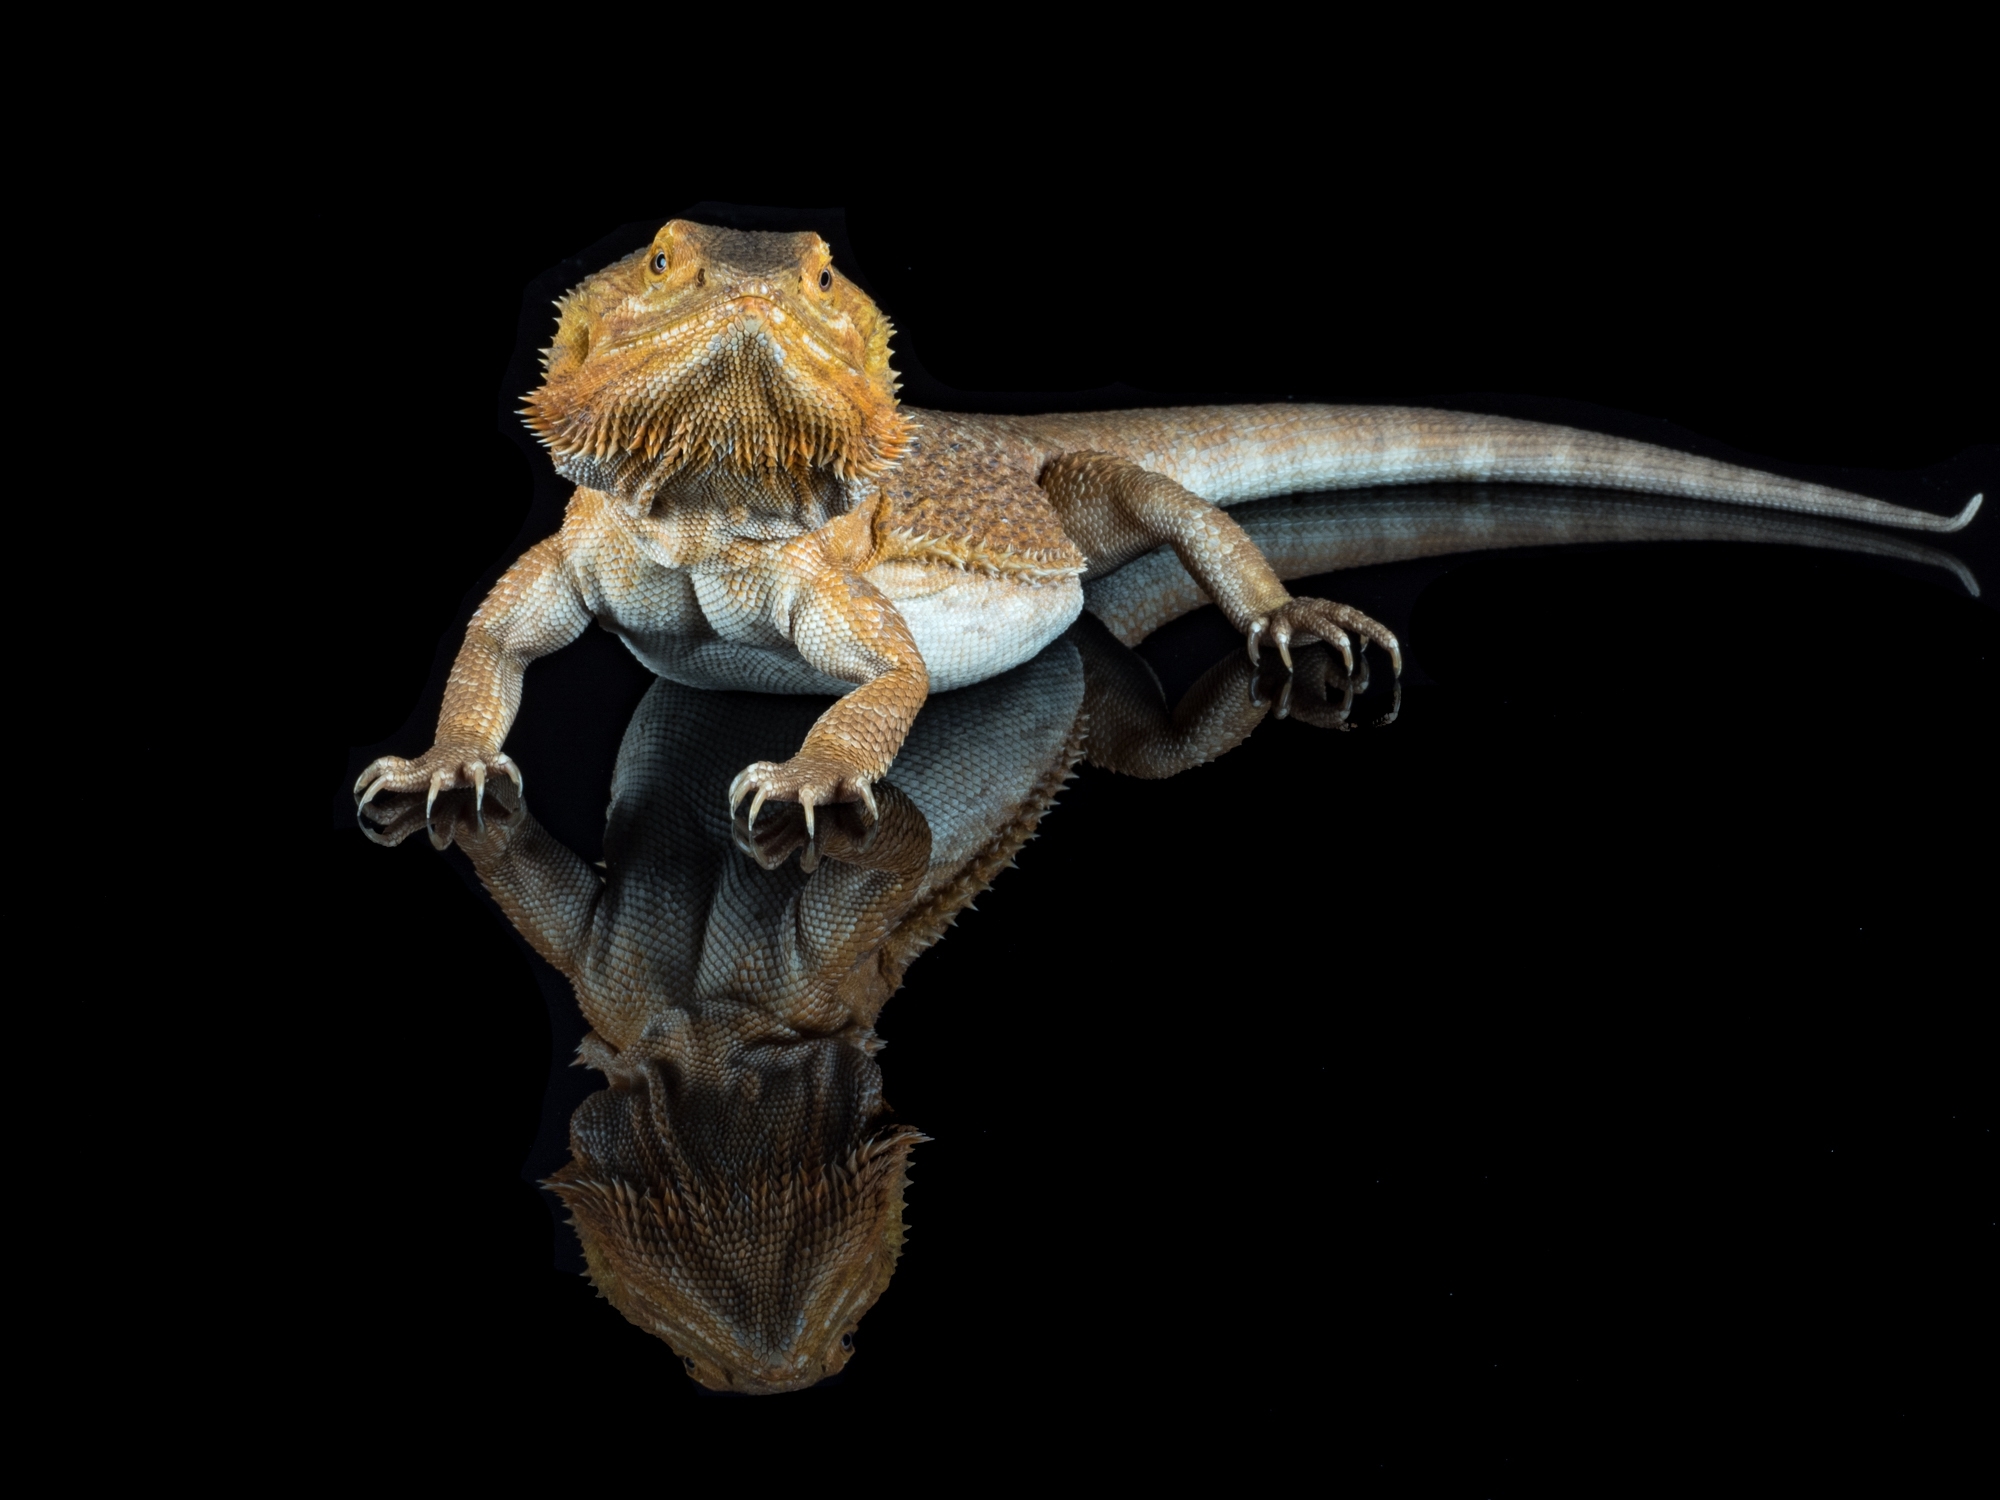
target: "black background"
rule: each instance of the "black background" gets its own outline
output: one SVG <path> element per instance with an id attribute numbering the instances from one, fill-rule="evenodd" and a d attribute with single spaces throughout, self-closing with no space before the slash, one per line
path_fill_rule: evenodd
<path id="1" fill-rule="evenodd" d="M 803 1436 L 868 1417 L 1008 1447 L 1082 1431 L 1102 1450 L 1309 1452 L 1333 1479 L 1467 1493 L 1543 1493 L 1611 1430 L 1657 1445 L 1785 1433 L 1818 1452 L 1925 1453 L 1969 1419 L 1974 1391 L 1954 1370 L 1991 1305 L 1993 1113 L 1980 1041 L 1992 991 L 1996 615 L 1944 575 L 1825 553 L 1703 545 L 1499 554 L 1343 574 L 1318 588 L 1386 619 L 1411 660 L 1400 723 L 1365 736 L 1272 722 L 1224 761 L 1160 784 L 1085 772 L 1020 862 L 915 970 L 883 1019 L 888 1097 L 935 1140 L 916 1155 L 909 1252 L 839 1381 L 755 1409 L 757 1430 Z M 557 290 L 703 200 L 798 206 L 771 221 L 819 228 L 897 323 L 906 401 L 968 410 L 1114 406 L 1200 398 L 1426 401 L 1549 418 L 1671 442 L 1946 513 L 1999 484 L 1991 293 L 1966 221 L 1987 189 L 1848 151 L 1803 170 L 1642 150 L 1586 170 L 1519 138 L 1441 159 L 1326 163 L 1297 149 L 1254 186 L 1213 162 L 1062 184 L 987 172 L 904 188 L 726 173 L 547 198 L 333 172 L 305 218 L 315 251 L 343 271 L 324 288 L 326 340 L 300 400 L 368 415 L 372 448 L 300 479 L 315 509 L 344 518 L 355 549 L 326 562 L 323 598 L 367 630 L 332 651 L 311 749 L 327 829 L 310 976 L 316 1064 L 339 1081 L 307 1131 L 345 1206 L 314 1223 L 332 1348 L 367 1351 L 376 1374 L 350 1398 L 364 1426 L 434 1430 L 472 1408 L 529 1424 L 749 1424 L 747 1403 L 697 1392 L 664 1348 L 594 1299 L 524 1168 L 542 1133 L 544 1085 L 577 1033 L 572 1002 L 477 895 L 459 855 L 367 846 L 343 809 L 346 782 L 373 753 L 421 750 L 461 623 L 506 562 L 554 526 L 565 492 L 513 419 Z M 533 671 L 514 738 L 541 819 L 593 859 L 612 755 L 647 675 L 597 631 Z M 1236 645 L 1208 610 L 1146 647 L 1171 687 Z M 1946 544 L 2000 590 L 1992 513 Z"/>

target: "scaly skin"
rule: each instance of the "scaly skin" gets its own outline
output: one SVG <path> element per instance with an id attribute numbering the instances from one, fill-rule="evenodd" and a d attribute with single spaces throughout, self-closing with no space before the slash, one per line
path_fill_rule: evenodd
<path id="1" fill-rule="evenodd" d="M 458 841 L 510 923 L 572 983 L 589 1030 L 578 1057 L 606 1081 L 571 1119 L 571 1159 L 548 1183 L 570 1209 L 592 1281 L 628 1320 L 670 1344 L 692 1377 L 713 1388 L 761 1394 L 798 1390 L 842 1369 L 853 1354 L 860 1321 L 888 1287 L 905 1245 L 904 1192 L 909 1155 L 925 1137 L 888 1116 L 875 1059 L 877 1018 L 917 956 L 940 938 L 1030 839 L 1079 757 L 1126 775 L 1165 778 L 1228 753 L 1272 713 L 1342 730 L 1369 677 L 1365 655 L 1350 674 L 1329 649 L 1302 652 L 1295 675 L 1229 651 L 1170 708 L 1150 667 L 1125 645 L 1206 600 L 1182 553 L 1165 549 L 1091 583 L 1084 617 L 1027 665 L 937 703 L 917 723 L 869 821 L 848 809 L 822 814 L 810 835 L 800 814 L 730 819 L 716 794 L 759 743 L 809 736 L 810 703 L 655 684 L 626 730 L 614 778 L 601 867 L 593 867 L 542 829 L 507 787 L 480 812 L 465 792 L 427 809 L 423 790 L 385 794 L 361 810 L 370 837 L 392 845 L 423 829 L 439 848 Z M 1689 540 L 1760 541 L 1868 552 L 1951 569 L 1976 594 L 1977 581 L 1948 553 L 1836 523 L 1685 502 L 1509 488 L 1480 493 L 1420 487 L 1354 501 L 1275 500 L 1242 512 L 1241 532 L 1282 578 L 1444 552 L 1569 542 Z"/>
<path id="2" fill-rule="evenodd" d="M 873 1025 L 911 963 L 1011 863 L 1082 752 L 1085 664 L 1061 642 L 1031 665 L 953 696 L 920 723 L 894 780 L 877 789 L 879 816 L 825 808 L 809 841 L 800 813 L 730 818 L 717 794 L 749 748 L 774 732 L 797 736 L 812 716 L 809 703 L 656 684 L 627 727 L 613 780 L 601 870 L 553 838 L 505 786 L 477 812 L 465 792 L 446 795 L 427 819 L 421 794 L 386 794 L 362 811 L 374 837 L 390 844 L 426 828 L 434 844 L 460 843 L 508 919 L 572 983 L 589 1031 L 578 1058 L 606 1081 L 571 1117 L 571 1160 L 547 1182 L 570 1210 L 592 1282 L 629 1320 L 669 1344 L 698 1382 L 754 1395 L 802 1388 L 845 1366 L 859 1322 L 888 1285 L 903 1247 L 904 1170 L 922 1134 L 886 1114 Z"/>
<path id="3" fill-rule="evenodd" d="M 1639 491 L 1941 532 L 1966 525 L 1981 497 L 1952 519 L 1636 442 L 1517 420 L 1409 408 L 1260 405 L 1016 418 L 953 415 L 899 407 L 885 316 L 835 269 L 816 235 L 744 234 L 674 220 L 646 248 L 584 281 L 561 300 L 559 325 L 524 416 L 577 489 L 561 530 L 510 568 L 475 617 L 452 671 L 432 748 L 413 760 L 383 756 L 360 775 L 357 796 L 470 787 L 480 799 L 491 774 L 522 775 L 503 749 L 527 663 L 570 642 L 595 618 L 659 673 L 695 685 L 841 694 L 786 761 L 756 760 L 735 777 L 729 797 L 800 802 L 810 829 L 816 805 L 871 800 L 930 691 L 981 681 L 1028 659 L 1070 625 L 1084 602 L 1080 585 L 1165 547 L 1244 634 L 1252 663 L 1268 639 L 1289 669 L 1292 646 L 1324 638 L 1353 668 L 1355 637 L 1401 663 L 1394 634 L 1351 607 L 1294 596 L 1223 506 L 1282 493 L 1432 481 L 1521 481 Z"/>

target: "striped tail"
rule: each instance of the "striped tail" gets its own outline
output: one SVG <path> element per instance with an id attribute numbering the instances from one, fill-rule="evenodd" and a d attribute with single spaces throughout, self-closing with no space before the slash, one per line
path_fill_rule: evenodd
<path id="1" fill-rule="evenodd" d="M 1055 453 L 1088 450 L 1112 453 L 1164 474 L 1218 506 L 1279 495 L 1425 482 L 1520 482 L 1589 487 L 1722 502 L 1933 532 L 1957 532 L 1976 515 L 1983 497 L 1975 494 L 1956 516 L 1943 517 L 1828 487 L 1688 454 L 1654 444 L 1517 419 L 1410 407 L 1265 404 L 983 419 Z"/>

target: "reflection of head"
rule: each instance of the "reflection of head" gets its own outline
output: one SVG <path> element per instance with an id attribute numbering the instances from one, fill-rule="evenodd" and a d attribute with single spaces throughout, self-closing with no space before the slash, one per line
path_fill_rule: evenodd
<path id="1" fill-rule="evenodd" d="M 890 1280 L 903 1241 L 902 1206 L 909 1151 L 923 1137 L 908 1127 L 881 1125 L 880 1074 L 859 1038 L 824 1038 L 793 1042 L 738 1042 L 723 1025 L 683 1019 L 636 1070 L 629 1086 L 597 1092 L 576 1111 L 571 1124 L 572 1161 L 548 1182 L 572 1213 L 593 1283 L 629 1320 L 669 1342 L 697 1380 L 713 1388 L 765 1394 L 808 1386 L 844 1366 L 856 1325 Z"/>

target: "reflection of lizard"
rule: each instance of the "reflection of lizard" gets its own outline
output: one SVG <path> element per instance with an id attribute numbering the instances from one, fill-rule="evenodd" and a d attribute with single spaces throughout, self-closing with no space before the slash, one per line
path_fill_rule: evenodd
<path id="1" fill-rule="evenodd" d="M 808 847 L 799 814 L 733 825 L 718 793 L 743 757 L 776 735 L 798 735 L 813 719 L 812 703 L 655 685 L 627 728 L 613 784 L 602 875 L 556 841 L 522 808 L 487 806 L 482 817 L 459 795 L 436 807 L 431 839 L 458 841 L 509 919 L 572 983 L 590 1029 L 578 1057 L 608 1082 L 573 1114 L 570 1161 L 548 1183 L 571 1211 L 593 1283 L 631 1322 L 668 1342 L 703 1385 L 758 1394 L 797 1389 L 838 1371 L 851 1355 L 856 1325 L 888 1285 L 904 1242 L 903 1197 L 908 1153 L 923 1136 L 886 1118 L 873 1025 L 909 965 L 1014 857 L 1081 753 L 1085 675 L 1077 653 L 1061 645 L 1020 670 L 947 698 L 924 719 L 865 827 L 850 809 L 822 815 Z M 426 826 L 421 797 L 389 794 L 364 811 L 388 842 Z"/>
<path id="2" fill-rule="evenodd" d="M 1053 800 L 1081 750 L 1097 765 L 1144 777 L 1169 776 L 1229 751 L 1273 711 L 1341 728 L 1367 668 L 1349 677 L 1326 648 L 1309 649 L 1274 694 L 1243 655 L 1231 651 L 1170 707 L 1145 661 L 1122 645 L 1203 602 L 1193 578 L 1168 554 L 1089 585 L 1086 617 L 1024 667 L 931 704 L 877 795 L 881 816 L 865 827 L 849 813 L 823 814 L 809 843 L 799 814 L 731 825 L 718 793 L 744 759 L 805 732 L 816 706 L 800 698 L 753 698 L 656 683 L 626 731 L 613 784 L 601 875 L 514 806 L 475 811 L 462 792 L 441 800 L 428 830 L 434 843 L 459 842 L 511 922 L 571 981 L 591 1030 L 578 1057 L 607 1081 L 571 1118 L 571 1160 L 549 1183 L 571 1210 L 593 1281 L 630 1321 L 668 1342 L 704 1385 L 749 1392 L 797 1390 L 844 1366 L 860 1320 L 887 1287 L 904 1244 L 903 1177 L 917 1133 L 885 1116 L 873 1027 L 912 962 L 1007 867 Z M 1972 592 L 1978 585 L 1954 558 L 1902 539 L 1805 518 L 1748 513 L 1699 504 L 1519 489 L 1447 496 L 1414 489 L 1348 500 L 1276 500 L 1242 512 L 1245 533 L 1282 570 L 1307 574 L 1446 551 L 1581 541 L 1738 540 L 1861 550 L 1954 569 Z M 427 827 L 424 795 L 390 793 L 362 810 L 372 836 L 391 844 Z"/>
<path id="3" fill-rule="evenodd" d="M 1018 418 L 953 415 L 898 407 L 884 316 L 832 266 L 818 236 L 740 233 L 673 221 L 645 249 L 588 278 L 568 295 L 527 420 L 578 487 L 561 530 L 511 567 L 474 618 L 449 678 L 434 746 L 414 761 L 385 756 L 362 772 L 358 794 L 483 786 L 490 770 L 520 776 L 502 749 L 528 662 L 568 644 L 595 617 L 660 674 L 692 684 L 846 694 L 817 720 L 790 759 L 750 764 L 730 793 L 814 804 L 870 799 L 930 691 L 980 681 L 1031 657 L 1076 618 L 1086 566 L 1093 579 L 1165 545 L 1247 639 L 1252 660 L 1267 639 L 1289 665 L 1291 644 L 1322 638 L 1351 662 L 1351 635 L 1401 661 L 1394 636 L 1352 608 L 1294 596 L 1222 506 L 1283 493 L 1430 480 L 1533 481 L 1652 492 L 1932 530 L 1964 526 L 1979 499 L 1950 519 L 1644 444 L 1533 423 L 1416 409 L 1271 405 Z"/>

